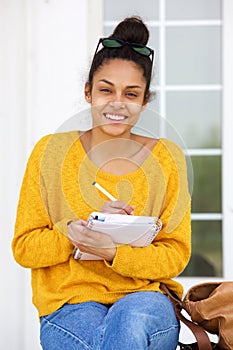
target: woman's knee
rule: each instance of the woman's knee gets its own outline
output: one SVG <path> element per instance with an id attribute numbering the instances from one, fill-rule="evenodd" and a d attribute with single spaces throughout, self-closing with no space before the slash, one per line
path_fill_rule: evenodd
<path id="1" fill-rule="evenodd" d="M 178 341 L 179 328 L 179 324 L 175 314 L 173 306 L 168 298 L 160 293 L 152 292 L 139 292 L 127 296 L 117 301 L 110 309 L 105 319 L 104 324 L 103 333 L 105 338 L 118 338 L 119 343 L 127 344 L 132 346 L 136 344 L 139 349 L 163 349 L 163 350 L 176 348 L 176 345 Z M 160 347 L 156 347 L 158 343 Z"/>
<path id="2" fill-rule="evenodd" d="M 41 323 L 40 342 L 43 350 L 67 350 L 65 349 L 74 350 L 89 350 L 91 349 L 87 343 L 69 330 L 53 322 L 51 322 L 45 317 L 43 317 Z"/>

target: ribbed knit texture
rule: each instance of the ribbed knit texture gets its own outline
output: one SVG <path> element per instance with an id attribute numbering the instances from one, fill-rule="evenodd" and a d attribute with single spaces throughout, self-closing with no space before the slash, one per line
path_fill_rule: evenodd
<path id="1" fill-rule="evenodd" d="M 78 303 L 90 300 L 110 304 L 130 292 L 150 290 L 159 291 L 160 282 L 164 282 L 181 296 L 183 291 L 182 286 L 172 279 L 181 273 L 187 264 L 190 256 L 190 197 L 187 184 L 185 159 L 183 153 L 177 145 L 165 139 L 160 139 L 149 156 L 135 172 L 120 176 L 104 173 L 91 162 L 84 151 L 77 132 L 69 132 L 46 136 L 37 143 L 29 159 L 22 184 L 18 206 L 14 238 L 12 244 L 13 253 L 17 262 L 23 266 L 32 269 L 32 279 L 33 301 L 40 316 L 52 313 L 66 303 Z M 92 181 L 97 181 L 113 195 L 135 207 L 135 215 L 160 216 L 164 227 L 151 245 L 143 248 L 133 248 L 127 245 L 119 246 L 113 262 L 101 261 L 75 261 L 72 256 L 73 247 L 67 236 L 67 222 L 78 218 L 87 219 L 90 212 L 100 210 L 107 198 L 92 185 Z"/>

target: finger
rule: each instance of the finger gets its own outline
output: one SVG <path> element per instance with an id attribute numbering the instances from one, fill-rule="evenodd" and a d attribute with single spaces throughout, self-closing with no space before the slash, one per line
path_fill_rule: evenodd
<path id="1" fill-rule="evenodd" d="M 116 201 L 111 201 L 110 204 L 111 207 L 119 209 L 122 214 L 133 215 L 134 209 L 134 207 L 129 205 L 122 201 L 118 200 Z"/>
<path id="2" fill-rule="evenodd" d="M 88 225 L 87 224 L 87 221 L 81 219 L 77 219 L 79 220 L 73 221 L 68 225 L 72 227 L 73 225 L 73 227 L 76 226 L 81 226 L 79 225 L 84 226 Z"/>
<path id="3" fill-rule="evenodd" d="M 86 228 L 86 226 L 81 224 L 79 221 L 79 223 L 75 222 L 71 222 L 68 227 L 68 231 L 67 235 L 69 239 L 75 242 L 78 242 L 82 234 L 82 233 Z"/>

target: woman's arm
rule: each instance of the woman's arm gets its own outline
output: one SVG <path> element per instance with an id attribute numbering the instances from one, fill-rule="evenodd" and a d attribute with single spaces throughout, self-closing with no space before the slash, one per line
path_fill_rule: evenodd
<path id="1" fill-rule="evenodd" d="M 59 222 L 54 225 L 50 219 L 47 208 L 41 194 L 40 181 L 40 167 L 42 154 L 49 137 L 45 137 L 36 145 L 29 159 L 22 184 L 19 199 L 15 227 L 15 233 L 12 244 L 13 253 L 16 261 L 24 267 L 35 268 L 45 267 L 55 265 L 67 261 L 72 253 L 72 244 L 66 236 L 66 223 L 73 218 L 68 217 Z"/>
<path id="2" fill-rule="evenodd" d="M 156 237 L 153 243 L 147 247 L 141 248 L 133 248 L 127 245 L 117 247 L 117 252 L 112 264 L 106 263 L 111 269 L 124 276 L 143 279 L 158 280 L 175 277 L 183 271 L 189 260 L 191 252 L 191 216 L 190 212 L 191 202 L 188 186 L 186 170 L 186 164 L 184 155 L 181 149 L 172 143 L 168 143 L 160 156 L 161 164 L 167 175 L 166 194 L 163 209 L 160 218 L 163 224 L 163 228 Z"/>
<path id="3" fill-rule="evenodd" d="M 133 248 L 127 245 L 118 246 L 115 257 L 112 263 L 105 263 L 116 272 L 124 276 L 128 277 L 162 281 L 160 280 L 176 277 L 183 271 L 189 261 L 190 255 L 190 212 L 189 208 L 179 226 L 171 233 L 164 233 L 164 229 L 159 233 L 154 242 L 147 247 L 141 248 Z"/>

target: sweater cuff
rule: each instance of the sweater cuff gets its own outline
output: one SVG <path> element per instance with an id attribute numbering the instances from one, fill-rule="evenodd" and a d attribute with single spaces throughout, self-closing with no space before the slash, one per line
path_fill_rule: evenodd
<path id="1" fill-rule="evenodd" d="M 112 262 L 105 261 L 106 266 L 111 268 L 116 272 L 120 272 L 122 269 L 122 264 L 123 266 L 128 263 L 126 262 L 128 261 L 127 258 L 129 254 L 129 250 L 133 248 L 128 245 L 118 245 L 117 247 L 116 254 Z"/>

